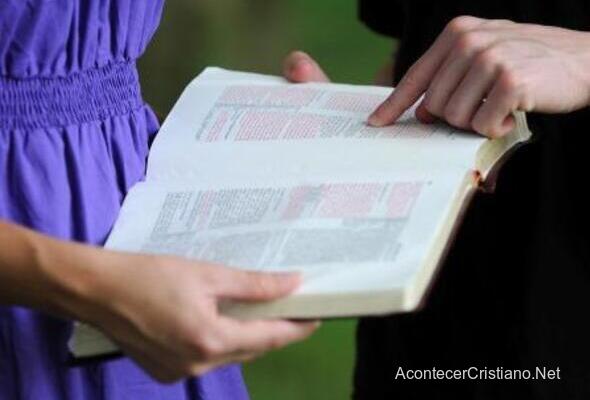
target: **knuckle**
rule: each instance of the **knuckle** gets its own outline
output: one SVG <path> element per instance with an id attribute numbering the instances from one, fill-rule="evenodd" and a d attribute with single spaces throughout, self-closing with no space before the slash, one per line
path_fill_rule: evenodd
<path id="1" fill-rule="evenodd" d="M 504 93 L 512 93 L 519 90 L 523 83 L 520 78 L 516 72 L 509 68 L 505 66 L 501 68 L 498 80 L 500 90 Z"/>
<path id="2" fill-rule="evenodd" d="M 511 26 L 515 24 L 513 21 L 506 19 L 492 19 L 488 20 L 484 20 L 483 25 L 489 28 L 506 27 Z"/>
<path id="3" fill-rule="evenodd" d="M 466 31 L 472 27 L 476 18 L 469 16 L 459 16 L 454 18 L 447 24 L 446 28 L 449 33 L 454 34 L 458 34 L 462 33 Z"/>
<path id="4" fill-rule="evenodd" d="M 457 38 L 455 42 L 455 47 L 457 51 L 461 54 L 468 54 L 475 50 L 479 46 L 481 42 L 481 37 L 479 33 L 472 31 L 464 32 L 457 35 Z"/>
<path id="5" fill-rule="evenodd" d="M 190 352 L 195 355 L 197 359 L 208 361 L 216 358 L 222 353 L 223 349 L 221 341 L 212 334 L 201 334 L 203 333 L 195 335 L 193 339 L 189 341 L 188 346 Z"/>
<path id="6" fill-rule="evenodd" d="M 429 113 L 435 116 L 439 117 L 443 116 L 440 114 L 442 114 L 440 108 L 437 103 L 433 98 L 431 94 L 427 93 L 427 94 L 424 99 L 424 106 Z"/>
<path id="7" fill-rule="evenodd" d="M 475 58 L 474 62 L 476 66 L 481 68 L 486 69 L 497 66 L 501 63 L 501 58 L 498 53 L 498 52 L 495 48 L 491 48 L 480 52 Z"/>
<path id="8" fill-rule="evenodd" d="M 462 128 L 465 127 L 464 119 L 462 113 L 455 107 L 446 107 L 444 113 L 445 120 L 452 125 L 458 127 Z"/>

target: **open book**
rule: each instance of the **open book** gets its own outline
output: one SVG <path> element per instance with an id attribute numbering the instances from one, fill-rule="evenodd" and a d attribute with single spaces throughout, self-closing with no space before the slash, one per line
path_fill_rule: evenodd
<path id="1" fill-rule="evenodd" d="M 411 109 L 395 125 L 381 128 L 368 127 L 365 122 L 370 112 L 391 93 L 391 88 L 329 84 L 289 84 L 280 78 L 208 68 L 187 87 L 162 127 L 151 149 L 146 179 L 130 190 L 106 247 L 115 250 L 175 255 L 260 271 L 302 271 L 304 284 L 288 298 L 265 304 L 224 304 L 223 312 L 242 318 L 316 318 L 381 314 L 415 310 L 423 299 L 472 193 L 492 177 L 503 156 L 530 137 L 524 114 L 516 114 L 517 128 L 503 139 L 489 140 L 473 133 L 459 131 L 443 124 L 424 125 L 415 120 Z M 112 344 L 91 327 L 78 324 L 70 346 L 76 356 L 90 356 L 116 350 Z"/>

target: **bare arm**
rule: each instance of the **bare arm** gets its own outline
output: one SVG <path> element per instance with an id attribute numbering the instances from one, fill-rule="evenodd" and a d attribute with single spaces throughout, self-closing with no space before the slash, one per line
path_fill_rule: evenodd
<path id="1" fill-rule="evenodd" d="M 0 305 L 17 305 L 41 309 L 55 314 L 73 316 L 73 305 L 79 301 L 87 281 L 92 278 L 93 270 L 92 266 L 86 263 L 70 263 L 71 259 L 83 257 L 85 251 L 92 251 L 73 244 L 66 244 L 43 236 L 31 230 L 25 229 L 18 226 L 0 221 Z"/>
<path id="2" fill-rule="evenodd" d="M 152 375 L 161 381 L 173 381 L 189 375 L 199 374 L 226 363 L 251 359 L 257 355 L 307 337 L 318 325 L 314 323 L 298 323 L 287 321 L 237 321 L 217 314 L 217 302 L 224 298 L 252 301 L 268 301 L 288 294 L 298 285 L 297 275 L 264 274 L 247 272 L 173 257 L 161 257 L 113 252 L 89 246 L 55 240 L 30 230 L 0 221 L 0 304 L 25 306 L 84 321 L 96 326 L 107 334 Z"/>

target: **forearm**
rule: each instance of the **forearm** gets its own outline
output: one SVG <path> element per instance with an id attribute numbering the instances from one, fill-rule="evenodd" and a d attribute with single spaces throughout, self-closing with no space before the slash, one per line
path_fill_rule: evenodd
<path id="1" fill-rule="evenodd" d="M 220 314 L 218 307 L 220 300 L 271 301 L 286 296 L 296 288 L 300 278 L 295 274 L 268 274 L 244 271 L 172 257 L 133 254 L 109 251 L 98 248 L 55 240 L 18 226 L 0 222 L 0 304 L 32 307 L 88 323 L 100 329 L 124 351 L 160 380 L 170 382 L 191 375 L 200 374 L 227 363 L 247 360 L 259 354 L 307 337 L 317 328 L 317 324 L 277 320 L 269 321 L 237 321 Z"/>
<path id="2" fill-rule="evenodd" d="M 96 274 L 96 269 L 92 260 L 92 253 L 98 251 L 90 247 L 56 240 L 13 224 L 0 222 L 0 305 L 16 305 L 34 308 L 60 315 L 73 317 L 78 315 L 87 298 L 92 295 Z"/>

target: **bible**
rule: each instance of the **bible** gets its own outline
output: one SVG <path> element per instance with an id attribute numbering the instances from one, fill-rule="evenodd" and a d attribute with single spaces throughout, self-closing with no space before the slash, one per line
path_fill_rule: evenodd
<path id="1" fill-rule="evenodd" d="M 240 318 L 326 318 L 407 312 L 417 309 L 423 301 L 474 191 L 493 187 L 496 172 L 508 154 L 531 137 L 524 113 L 515 113 L 515 129 L 504 138 L 490 139 L 440 123 L 428 125 L 418 123 L 411 108 L 395 125 L 379 128 L 366 125 L 367 116 L 391 93 L 392 88 L 321 83 L 290 84 L 278 77 L 208 68 L 188 85 L 162 126 L 151 148 L 145 180 L 136 184 L 128 194 L 105 247 L 113 250 L 175 255 L 234 267 L 262 271 L 300 271 L 304 279 L 300 288 L 287 298 L 267 303 L 222 303 L 221 312 Z M 116 346 L 91 326 L 77 324 L 69 346 L 76 357 L 90 357 L 116 351 Z"/>

